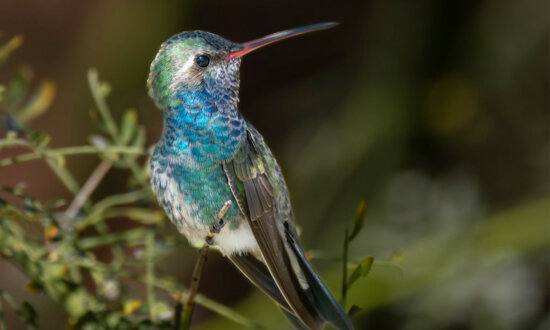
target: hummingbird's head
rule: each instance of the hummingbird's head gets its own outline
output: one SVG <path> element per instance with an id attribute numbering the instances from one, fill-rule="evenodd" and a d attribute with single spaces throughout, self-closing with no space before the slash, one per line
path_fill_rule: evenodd
<path id="1" fill-rule="evenodd" d="M 148 81 L 149 94 L 161 109 L 178 105 L 173 103 L 179 101 L 173 96 L 184 91 L 189 91 L 224 87 L 233 90 L 237 93 L 239 85 L 239 74 L 240 58 L 228 59 L 228 55 L 233 51 L 241 49 L 241 45 L 234 43 L 212 33 L 201 31 L 188 31 L 176 35 L 164 42 L 151 65 Z"/>
<path id="2" fill-rule="evenodd" d="M 240 58 L 246 54 L 271 43 L 291 37 L 332 27 L 338 23 L 323 23 L 282 31 L 242 44 L 232 42 L 212 33 L 201 31 L 189 31 L 178 34 L 163 43 L 151 66 L 148 82 L 149 94 L 160 109 L 179 106 L 182 101 L 181 95 L 191 92 L 202 91 L 204 95 L 209 95 L 218 106 L 223 106 L 223 102 L 235 106 L 238 101 Z"/>

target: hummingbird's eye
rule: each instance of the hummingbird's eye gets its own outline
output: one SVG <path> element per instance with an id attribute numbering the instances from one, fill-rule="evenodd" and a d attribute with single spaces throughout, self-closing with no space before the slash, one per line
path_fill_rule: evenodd
<path id="1" fill-rule="evenodd" d="M 203 68 L 208 66 L 210 61 L 209 57 L 205 55 L 199 55 L 201 56 L 197 56 L 195 59 L 196 64 L 200 67 L 204 67 Z"/>

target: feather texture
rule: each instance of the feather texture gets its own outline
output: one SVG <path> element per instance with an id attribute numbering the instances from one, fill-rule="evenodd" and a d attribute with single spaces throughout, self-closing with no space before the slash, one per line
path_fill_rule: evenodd
<path id="1" fill-rule="evenodd" d="M 247 131 L 247 141 L 237 152 L 231 161 L 223 165 L 233 194 L 248 221 L 259 247 L 261 260 L 265 265 L 259 266 L 258 261 L 251 261 L 251 256 L 234 256 L 231 260 L 252 282 L 270 296 L 285 310 L 285 314 L 292 313 L 296 318 L 288 317 L 298 327 L 305 326 L 311 329 L 319 329 L 326 319 L 342 329 L 351 329 L 351 324 L 326 287 L 322 283 L 305 258 L 301 249 L 297 243 L 288 198 L 281 198 L 281 195 L 288 195 L 285 183 L 279 168 L 260 135 L 252 128 Z"/>

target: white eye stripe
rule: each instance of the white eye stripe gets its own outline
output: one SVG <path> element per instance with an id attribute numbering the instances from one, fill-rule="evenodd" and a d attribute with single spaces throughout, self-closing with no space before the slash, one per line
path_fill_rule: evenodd
<path id="1" fill-rule="evenodd" d="M 179 83 L 185 81 L 185 78 L 189 76 L 189 70 L 193 65 L 195 61 L 193 56 L 189 56 L 182 66 L 175 72 L 172 82 L 169 87 L 172 90 L 176 90 L 177 87 Z"/>

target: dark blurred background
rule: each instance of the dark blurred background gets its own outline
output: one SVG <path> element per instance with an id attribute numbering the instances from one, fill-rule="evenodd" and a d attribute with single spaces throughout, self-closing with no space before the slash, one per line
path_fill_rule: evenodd
<path id="1" fill-rule="evenodd" d="M 366 227 L 351 248 L 353 259 L 372 254 L 378 261 L 367 278 L 361 280 L 350 294 L 350 302 L 366 309 L 355 318 L 357 328 L 386 329 L 548 329 L 549 320 L 548 266 L 549 54 L 548 1 L 483 1 L 285 1 L 32 1 L 0 1 L 0 37 L 3 42 L 15 34 L 23 34 L 24 44 L 0 71 L 0 78 L 5 82 L 19 64 L 31 65 L 36 80 L 51 79 L 57 86 L 57 98 L 49 111 L 33 122 L 34 127 L 52 136 L 52 146 L 84 145 L 93 127 L 88 112 L 93 107 L 85 72 L 93 66 L 112 87 L 109 102 L 117 119 L 125 108 L 136 108 L 147 129 L 148 146 L 154 144 L 161 134 L 162 117 L 148 97 L 145 84 L 150 64 L 162 42 L 182 30 L 200 29 L 216 33 L 234 41 L 247 41 L 282 29 L 326 21 L 341 22 L 337 28 L 282 42 L 245 57 L 241 74 L 241 112 L 261 131 L 277 157 L 286 176 L 305 247 L 329 256 L 339 256 L 345 226 L 349 226 L 358 202 L 364 198 L 370 203 Z M 254 289 L 220 256 L 211 252 L 200 291 L 273 328 L 286 328 L 286 323 L 273 304 Z M 41 199 L 71 196 L 41 162 L 32 162 L 0 169 L 2 184 L 28 183 L 30 193 Z M 158 266 L 187 283 L 197 254 L 187 247 Z M 313 263 L 338 297 L 340 263 L 320 258 Z M 44 328 L 63 328 L 65 317 L 55 305 L 42 303 L 41 323 Z M 113 170 L 94 194 L 95 198 L 125 189 L 126 177 Z M 23 287 L 25 282 L 16 269 L 0 259 L 0 287 Z M 83 181 L 98 163 L 97 157 L 70 157 L 69 168 Z M 235 326 L 200 308 L 193 320 L 198 328 L 228 328 Z"/>

